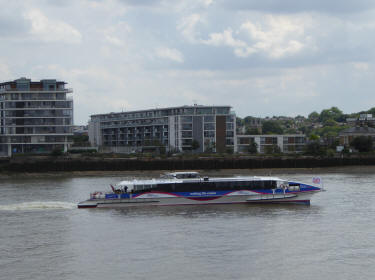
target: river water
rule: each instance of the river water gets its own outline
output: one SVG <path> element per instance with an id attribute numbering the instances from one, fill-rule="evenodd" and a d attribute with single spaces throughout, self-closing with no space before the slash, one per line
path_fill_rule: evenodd
<path id="1" fill-rule="evenodd" d="M 344 170 L 286 171 L 272 171 L 275 176 L 310 183 L 313 175 L 320 175 L 327 191 L 314 195 L 310 206 L 296 205 L 247 205 L 146 207 L 120 210 L 112 209 L 76 209 L 76 203 L 87 198 L 88 194 L 96 190 L 107 190 L 109 185 L 130 177 L 149 178 L 157 173 L 146 173 L 114 175 L 104 174 L 100 176 L 74 175 L 4 177 L 0 182 L 0 279 L 208 279 L 375 279 L 375 169 L 349 169 Z M 250 175 L 253 171 L 243 170 L 231 173 Z M 219 170 L 210 174 L 220 175 Z"/>

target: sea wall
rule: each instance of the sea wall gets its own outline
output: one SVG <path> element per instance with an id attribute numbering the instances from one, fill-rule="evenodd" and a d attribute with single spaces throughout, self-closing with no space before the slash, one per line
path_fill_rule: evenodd
<path id="1" fill-rule="evenodd" d="M 33 173 L 67 171 L 121 171 L 144 170 L 194 170 L 227 169 L 293 168 L 307 168 L 330 167 L 335 167 L 355 165 L 375 165 L 375 156 L 352 156 L 350 157 L 334 157 L 330 158 L 308 157 L 268 157 L 210 158 L 149 158 L 145 159 L 133 158 L 107 158 L 85 157 L 78 158 L 54 157 L 4 158 L 0 160 L 0 173 Z"/>

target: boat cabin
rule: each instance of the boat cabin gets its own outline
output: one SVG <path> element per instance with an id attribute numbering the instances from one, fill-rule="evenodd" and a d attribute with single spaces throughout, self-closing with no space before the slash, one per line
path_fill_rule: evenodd
<path id="1" fill-rule="evenodd" d="M 290 187 L 287 181 L 278 178 L 264 177 L 243 177 L 221 178 L 211 178 L 207 177 L 201 178 L 198 172 L 176 172 L 172 173 L 168 173 L 163 175 L 161 179 L 145 180 L 123 181 L 116 185 L 116 190 L 121 193 L 138 193 L 154 191 L 165 192 L 186 192 L 209 191 L 227 191 L 250 190 L 258 190 L 287 189 Z"/>
<path id="2" fill-rule="evenodd" d="M 161 176 L 161 178 L 168 179 L 185 179 L 200 178 L 200 176 L 198 172 L 173 172 L 171 173 L 166 173 Z"/>

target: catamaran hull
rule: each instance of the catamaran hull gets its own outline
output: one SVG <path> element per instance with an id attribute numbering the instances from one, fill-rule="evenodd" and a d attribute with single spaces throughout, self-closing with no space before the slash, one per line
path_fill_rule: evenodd
<path id="1" fill-rule="evenodd" d="M 127 207 L 150 206 L 165 206 L 188 205 L 200 205 L 223 204 L 240 204 L 263 203 L 280 203 L 303 204 L 309 205 L 311 196 L 318 191 L 308 191 L 310 192 L 305 192 L 281 194 L 265 194 L 243 195 L 210 196 L 204 197 L 163 197 L 137 198 L 115 199 L 92 199 L 84 201 L 78 204 L 78 208 L 118 208 Z"/>

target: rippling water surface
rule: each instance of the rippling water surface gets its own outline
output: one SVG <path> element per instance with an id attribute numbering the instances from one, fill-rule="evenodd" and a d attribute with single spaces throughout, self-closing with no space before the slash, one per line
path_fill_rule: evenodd
<path id="1" fill-rule="evenodd" d="M 113 209 L 76 209 L 76 203 L 87 198 L 88 194 L 96 190 L 107 190 L 109 185 L 126 178 L 126 176 L 52 176 L 37 178 L 24 177 L 0 180 L 0 279 L 341 279 L 375 279 L 375 177 L 374 172 L 348 171 L 331 172 L 319 171 L 327 191 L 313 196 L 311 206 L 244 205 L 157 207 L 150 207 L 119 210 Z M 284 178 L 311 183 L 312 174 L 279 171 L 272 174 Z M 249 174 L 252 172 L 242 170 L 235 174 Z M 139 173 L 136 177 L 148 177 Z"/>

